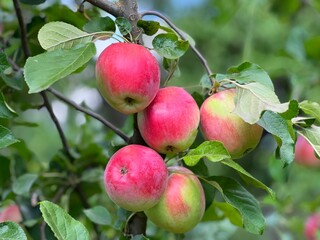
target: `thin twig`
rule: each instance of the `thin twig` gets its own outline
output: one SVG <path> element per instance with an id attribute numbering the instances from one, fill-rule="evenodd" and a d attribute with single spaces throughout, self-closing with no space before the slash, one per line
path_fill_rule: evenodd
<path id="1" fill-rule="evenodd" d="M 18 0 L 13 0 L 15 11 L 18 19 L 21 41 L 24 53 L 26 58 L 28 58 L 31 54 L 30 47 L 29 49 L 28 43 L 26 31 L 26 29 L 23 18 L 19 2 Z"/>
<path id="2" fill-rule="evenodd" d="M 67 141 L 65 135 L 59 122 L 56 116 L 53 111 L 52 107 L 45 92 L 44 91 L 40 92 L 44 102 L 44 105 L 48 111 L 51 118 L 55 125 L 57 129 L 62 142 L 63 147 L 64 151 L 70 160 L 72 160 L 74 159 L 69 150 L 68 142 Z"/>
<path id="3" fill-rule="evenodd" d="M 145 11 L 139 14 L 142 19 L 144 16 L 151 15 L 156 16 L 165 21 L 183 40 L 187 40 L 184 33 L 177 27 L 164 15 L 156 11 L 150 11 Z M 205 68 L 206 71 L 208 75 L 211 80 L 213 88 L 214 86 L 215 88 L 215 81 L 216 81 L 212 76 L 213 74 L 206 59 L 205 58 L 199 51 L 196 47 L 190 44 L 190 47 L 197 56 Z"/>
<path id="4" fill-rule="evenodd" d="M 94 118 L 102 123 L 113 131 L 127 143 L 129 142 L 130 138 L 127 136 L 119 129 L 111 123 L 105 119 L 100 115 L 75 103 L 75 102 L 71 100 L 66 98 L 66 97 L 56 90 L 52 88 L 49 88 L 47 91 L 51 92 L 52 94 L 62 101 L 69 105 L 73 107 L 77 110 L 86 114 Z"/>

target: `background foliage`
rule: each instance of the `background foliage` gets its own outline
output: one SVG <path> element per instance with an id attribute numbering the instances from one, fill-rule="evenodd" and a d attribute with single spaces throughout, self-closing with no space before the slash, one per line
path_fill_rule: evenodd
<path id="1" fill-rule="evenodd" d="M 82 221 L 91 232 L 103 229 L 106 239 L 111 239 L 116 236 L 126 216 L 124 212 L 119 212 L 106 196 L 100 179 L 106 160 L 123 144 L 123 140 L 99 122 L 71 108 L 49 95 L 54 111 L 62 125 L 72 152 L 77 158 L 71 166 L 61 151 L 62 147 L 59 135 L 45 108 L 39 94 L 29 95 L 20 67 L 24 65 L 25 59 L 22 50 L 19 35 L 19 27 L 11 0 L 2 0 L 0 4 L 0 47 L 10 59 L 9 65 L 13 66 L 12 70 L 1 73 L 1 89 L 7 103 L 18 114 L 8 111 L 8 118 L 0 118 L 1 125 L 11 130 L 13 135 L 8 138 L 8 142 L 20 141 L 8 147 L 0 150 L 0 181 L 1 203 L 3 207 L 12 202 L 19 202 L 24 219 L 24 226 L 35 239 L 40 239 L 41 232 L 37 225 L 40 215 L 39 207 L 29 199 L 44 200 L 43 196 L 60 199 L 60 205 L 75 218 Z M 198 48 L 207 59 L 214 72 L 226 72 L 227 68 L 248 61 L 256 63 L 265 69 L 272 79 L 277 93 L 281 101 L 309 99 L 320 103 L 320 27 L 320 2 L 316 0 L 301 1 L 249 0 L 216 1 L 212 0 L 190 1 L 141 1 L 138 2 L 140 10 L 156 9 L 166 14 L 181 29 L 190 35 L 195 41 Z M 245 169 L 275 191 L 278 197 L 273 201 L 266 193 L 256 189 L 249 189 L 260 200 L 267 224 L 265 232 L 262 236 L 253 235 L 231 224 L 226 220 L 202 223 L 186 235 L 186 239 L 302 239 L 304 221 L 308 215 L 318 210 L 320 202 L 318 182 L 319 169 L 301 167 L 295 163 L 285 168 L 275 158 L 273 153 L 276 146 L 272 136 L 265 135 L 257 149 L 238 161 Z M 40 54 L 43 50 L 38 46 L 37 33 L 44 24 L 51 21 L 65 21 L 81 29 L 87 22 L 85 14 L 91 17 L 104 13 L 86 3 L 86 13 L 76 12 L 79 2 L 48 1 L 38 6 L 39 0 L 22 0 L 21 5 L 27 27 L 28 41 L 32 55 Z M 125 117 L 111 109 L 101 98 L 97 91 L 94 73 L 94 60 L 92 60 L 81 73 L 71 75 L 55 84 L 54 87 L 77 103 L 89 107 L 123 130 L 128 135 L 132 134 L 132 117 Z M 169 85 L 181 85 L 191 92 L 200 88 L 199 82 L 204 72 L 203 67 L 190 50 L 179 61 L 179 73 L 174 75 Z M 154 239 L 175 238 L 172 234 L 156 230 L 152 224 L 148 230 Z M 219 166 L 208 170 L 212 173 L 233 176 L 229 169 Z M 104 206 L 108 210 L 94 209 L 83 212 L 83 207 L 88 209 L 92 206 Z M 65 168 L 75 172 L 73 176 L 66 175 Z M 62 182 L 69 183 L 64 187 L 57 188 Z M 105 41 L 96 44 L 103 48 Z M 152 16 L 145 19 L 159 20 Z M 1 65 L 6 65 L 1 57 Z M 1 134 L 7 131 L 0 129 Z M 110 227 L 111 222 L 115 228 Z"/>

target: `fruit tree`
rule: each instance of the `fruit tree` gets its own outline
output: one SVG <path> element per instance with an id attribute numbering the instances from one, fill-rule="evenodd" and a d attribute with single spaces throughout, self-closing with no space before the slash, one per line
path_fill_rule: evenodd
<path id="1" fill-rule="evenodd" d="M 318 94 L 308 98 L 313 89 L 319 90 L 320 32 L 311 37 L 303 29 L 317 29 L 308 21 L 311 8 L 319 19 L 320 7 L 311 1 L 296 1 L 290 8 L 276 1 L 244 1 L 233 6 L 229 1 L 187 1 L 178 7 L 176 1 L 98 0 L 72 1 L 20 0 L 3 0 L 0 14 L 0 150 L 0 239 L 236 239 L 265 239 L 300 236 L 315 239 L 320 228 L 319 219 L 320 191 L 309 188 L 317 178 L 320 152 L 320 108 Z M 288 43 L 283 47 L 281 41 L 268 45 L 266 39 L 271 36 L 279 36 L 286 31 L 268 34 L 277 30 L 275 23 L 266 21 L 262 23 L 256 15 L 267 16 L 268 11 L 277 13 L 289 9 L 281 20 L 288 21 L 301 13 L 304 25 L 288 34 Z M 185 12 L 190 18 L 174 23 L 174 7 L 184 9 L 187 5 L 202 11 L 202 17 L 191 18 L 198 12 L 190 10 Z M 268 55 L 270 46 L 277 58 L 277 70 L 289 73 L 292 90 L 282 78 L 272 67 L 275 59 Z M 225 23 L 234 17 L 237 21 L 228 33 Z M 309 82 L 314 87 L 304 91 L 298 80 Z M 250 14 L 236 14 L 240 5 L 248 7 Z M 291 197 L 294 190 L 303 194 L 297 198 Z M 216 28 L 212 34 L 196 35 Z M 312 198 L 308 204 L 302 204 L 306 196 Z M 258 33 L 255 26 L 260 24 L 263 30 Z M 152 6 L 163 11 L 145 10 Z M 315 216 L 304 225 L 307 216 Z M 302 181 L 299 177 L 301 173 L 306 173 Z M 165 2 L 173 6 L 166 9 Z M 239 57 L 240 47 L 244 55 Z M 274 44 L 282 47 L 273 49 Z"/>

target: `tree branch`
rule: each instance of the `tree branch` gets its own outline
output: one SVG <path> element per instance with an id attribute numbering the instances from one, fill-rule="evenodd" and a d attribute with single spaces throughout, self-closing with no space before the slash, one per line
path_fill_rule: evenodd
<path id="1" fill-rule="evenodd" d="M 109 13 L 115 17 L 123 17 L 129 20 L 133 28 L 131 33 L 134 38 L 138 38 L 140 36 L 141 30 L 137 27 L 137 23 L 140 18 L 140 16 L 138 13 L 138 7 L 137 0 L 119 0 L 115 2 L 114 1 L 106 0 L 86 0 L 86 1 L 99 8 Z"/>
<path id="2" fill-rule="evenodd" d="M 165 21 L 183 40 L 187 40 L 187 39 L 182 31 L 177 27 L 164 15 L 156 11 L 145 11 L 139 14 L 142 19 L 145 16 L 149 15 L 156 16 Z M 199 51 L 195 46 L 191 45 L 189 46 L 199 59 L 204 67 L 211 81 L 213 87 L 216 87 L 216 81 L 212 76 L 213 74 L 206 59 L 205 58 Z"/>
<path id="3" fill-rule="evenodd" d="M 62 101 L 71 106 L 77 110 L 86 114 L 94 118 L 102 123 L 113 131 L 127 143 L 129 143 L 130 139 L 129 137 L 125 135 L 122 131 L 105 119 L 100 115 L 75 103 L 75 102 L 64 97 L 61 93 L 56 90 L 52 88 L 49 88 L 47 91 L 51 92 L 52 94 Z"/>
<path id="4" fill-rule="evenodd" d="M 27 38 L 26 29 L 23 18 L 19 2 L 18 0 L 13 0 L 13 2 L 16 14 L 18 19 L 21 40 L 22 45 L 24 53 L 26 58 L 28 58 L 31 54 L 30 47 L 29 49 Z"/>
<path id="5" fill-rule="evenodd" d="M 57 118 L 54 113 L 47 96 L 45 92 L 43 91 L 44 92 L 40 92 L 44 102 L 44 105 L 48 111 L 50 116 L 56 127 L 58 131 L 60 138 L 61 139 L 64 151 L 70 160 L 72 160 L 74 159 L 69 150 L 68 142 L 67 141 L 61 126 Z"/>

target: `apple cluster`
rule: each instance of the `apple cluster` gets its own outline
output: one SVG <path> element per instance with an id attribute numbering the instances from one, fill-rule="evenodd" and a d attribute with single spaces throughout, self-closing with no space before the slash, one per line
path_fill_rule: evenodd
<path id="1" fill-rule="evenodd" d="M 205 210 L 205 197 L 203 188 L 197 176 L 187 168 L 180 166 L 166 166 L 161 154 L 176 154 L 187 150 L 194 141 L 200 128 L 204 138 L 222 142 L 233 158 L 238 158 L 257 146 L 262 134 L 262 128 L 256 124 L 252 125 L 245 122 L 238 116 L 232 112 L 234 108 L 234 100 L 236 93 L 234 89 L 225 90 L 212 95 L 205 100 L 200 109 L 191 95 L 182 88 L 173 86 L 160 88 L 160 69 L 157 61 L 150 51 L 141 45 L 132 43 L 114 43 L 107 47 L 98 58 L 96 65 L 96 74 L 99 91 L 106 101 L 114 108 L 120 112 L 126 114 L 136 113 L 139 131 L 147 146 L 132 144 L 126 146 L 117 151 L 110 159 L 105 169 L 104 180 L 106 191 L 111 200 L 119 206 L 130 211 L 144 211 L 148 218 L 158 226 L 174 233 L 183 233 L 195 227 L 201 220 Z"/>

